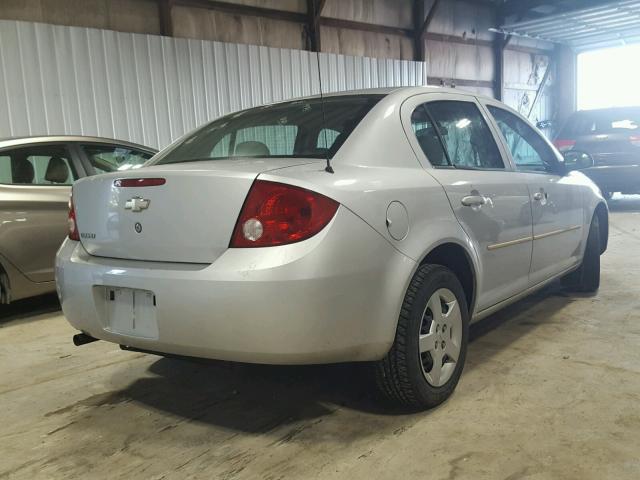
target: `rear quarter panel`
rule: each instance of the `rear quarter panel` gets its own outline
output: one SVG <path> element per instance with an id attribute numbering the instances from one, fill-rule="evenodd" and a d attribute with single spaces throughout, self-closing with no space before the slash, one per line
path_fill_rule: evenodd
<path id="1" fill-rule="evenodd" d="M 391 94 L 377 104 L 353 132 L 331 162 L 335 174 L 327 173 L 322 162 L 279 170 L 260 175 L 261 179 L 285 182 L 322 193 L 338 201 L 358 216 L 399 251 L 416 262 L 416 269 L 424 257 L 437 246 L 449 242 L 459 244 L 466 250 L 476 272 L 481 268 L 475 247 L 455 218 L 444 190 L 419 162 L 407 139 L 400 120 L 400 106 L 406 95 Z M 400 202 L 406 210 L 408 221 L 408 230 L 404 238 L 397 239 L 391 235 L 387 226 L 387 210 L 391 202 Z M 399 298 L 398 311 L 403 300 Z M 406 279 L 407 287 L 411 277 Z"/>

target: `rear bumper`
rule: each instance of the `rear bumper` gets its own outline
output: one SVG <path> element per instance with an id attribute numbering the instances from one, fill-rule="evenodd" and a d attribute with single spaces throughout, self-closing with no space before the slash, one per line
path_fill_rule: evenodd
<path id="1" fill-rule="evenodd" d="M 385 356 L 393 340 L 400 307 L 408 282 L 416 263 L 400 253 L 368 225 L 342 206 L 328 227 L 310 240 L 287 246 L 251 249 L 229 249 L 210 265 L 147 262 L 104 258 L 89 255 L 79 242 L 65 241 L 57 255 L 56 274 L 63 312 L 72 326 L 96 338 L 141 349 L 183 355 L 255 363 L 294 364 L 374 360 Z M 105 297 L 95 293 L 102 286 L 124 287 L 152 291 L 156 297 L 157 338 L 144 338 L 124 335 L 114 332 L 105 313 Z"/>
<path id="2" fill-rule="evenodd" d="M 598 166 L 583 170 L 581 171 L 590 178 L 601 190 L 611 192 L 636 193 L 640 192 L 640 160 L 637 165 L 603 166 Z"/>

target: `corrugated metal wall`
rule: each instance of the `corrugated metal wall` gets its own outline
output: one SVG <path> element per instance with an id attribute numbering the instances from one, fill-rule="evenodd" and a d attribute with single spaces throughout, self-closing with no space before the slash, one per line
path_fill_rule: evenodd
<path id="1" fill-rule="evenodd" d="M 318 61 L 314 53 L 303 51 L 125 33 L 112 31 L 14 21 L 0 21 L 0 137 L 45 134 L 76 134 L 112 137 L 158 147 L 163 147 L 182 134 L 211 119 L 232 111 L 284 99 L 319 93 Z M 426 64 L 421 62 L 354 57 L 322 53 L 320 57 L 324 91 L 333 91 L 375 87 L 426 84 Z"/>

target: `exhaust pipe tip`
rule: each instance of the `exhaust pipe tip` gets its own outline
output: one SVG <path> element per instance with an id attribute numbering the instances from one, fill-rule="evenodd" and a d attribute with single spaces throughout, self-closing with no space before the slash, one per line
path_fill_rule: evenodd
<path id="1" fill-rule="evenodd" d="M 80 333 L 73 336 L 73 342 L 75 346 L 79 346 L 98 341 L 98 339 L 88 335 L 84 333 Z"/>

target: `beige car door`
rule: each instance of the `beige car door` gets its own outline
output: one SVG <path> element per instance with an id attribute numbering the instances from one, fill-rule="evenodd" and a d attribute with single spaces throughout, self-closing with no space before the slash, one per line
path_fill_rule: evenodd
<path id="1" fill-rule="evenodd" d="M 67 214 L 71 183 L 77 178 L 76 169 L 72 161 L 70 152 L 66 145 L 56 144 L 13 148 L 0 152 L 0 255 L 32 282 L 49 282 L 54 280 L 54 268 L 55 254 L 67 234 Z"/>

